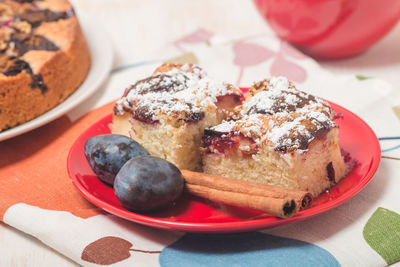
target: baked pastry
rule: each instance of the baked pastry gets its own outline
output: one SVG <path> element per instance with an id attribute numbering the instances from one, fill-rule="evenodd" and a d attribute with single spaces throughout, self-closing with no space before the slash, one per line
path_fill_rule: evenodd
<path id="1" fill-rule="evenodd" d="M 150 154 L 170 161 L 182 169 L 195 170 L 201 170 L 200 144 L 205 128 L 218 124 L 226 119 L 235 106 L 241 104 L 242 94 L 240 90 L 229 84 L 212 80 L 200 67 L 190 64 L 164 64 L 155 70 L 152 76 L 137 82 L 125 90 L 124 96 L 115 103 L 111 131 L 115 133 L 130 136 L 148 150 Z"/>
<path id="2" fill-rule="evenodd" d="M 72 6 L 67 0 L 5 0 L 0 2 L 0 131 L 10 128 L 34 118 L 49 110 L 66 99 L 69 95 L 75 91 L 84 80 L 90 67 L 90 56 L 88 48 Z"/>
<path id="3" fill-rule="evenodd" d="M 282 77 L 275 77 L 254 84 L 249 90 L 249 94 L 242 106 L 237 109 L 236 115 L 216 126 L 205 129 L 202 147 L 203 169 L 205 173 L 263 183 L 287 188 L 307 191 L 316 196 L 343 178 L 349 170 L 344 161 L 339 144 L 338 134 L 339 130 L 338 125 L 333 121 L 335 113 L 326 101 L 296 89 L 293 83 Z"/>

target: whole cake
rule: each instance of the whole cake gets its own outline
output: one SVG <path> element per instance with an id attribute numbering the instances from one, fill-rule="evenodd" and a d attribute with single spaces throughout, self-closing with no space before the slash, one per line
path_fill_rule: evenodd
<path id="1" fill-rule="evenodd" d="M 201 160 L 200 147 L 205 128 L 218 124 L 228 117 L 233 108 L 241 103 L 242 92 L 230 84 L 213 80 L 198 66 L 190 64 L 164 64 L 155 70 L 151 76 L 137 82 L 126 90 L 122 98 L 115 103 L 111 131 L 115 133 L 130 136 L 148 150 L 150 154 L 167 160 L 182 169 L 195 170 L 201 170 Z"/>
<path id="2" fill-rule="evenodd" d="M 316 196 L 336 183 L 345 176 L 349 169 L 346 165 L 339 146 L 338 133 L 338 125 L 333 121 L 335 114 L 327 102 L 304 92 L 297 90 L 293 84 L 283 77 L 275 77 L 254 84 L 249 90 L 249 94 L 242 106 L 238 107 L 235 116 L 213 127 L 205 129 L 202 147 L 203 169 L 206 173 L 294 189 L 305 190 Z"/>
<path id="3" fill-rule="evenodd" d="M 8 129 L 37 117 L 63 101 L 78 88 L 87 75 L 90 65 L 90 56 L 88 48 L 72 6 L 67 0 L 2 0 L 0 4 L 0 125 L 0 131 Z"/>

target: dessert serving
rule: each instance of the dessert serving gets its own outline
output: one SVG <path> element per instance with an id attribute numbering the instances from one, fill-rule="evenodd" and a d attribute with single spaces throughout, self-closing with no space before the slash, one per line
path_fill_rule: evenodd
<path id="1" fill-rule="evenodd" d="M 242 92 L 230 84 L 213 80 L 198 66 L 190 64 L 164 64 L 155 70 L 152 76 L 139 81 L 125 90 L 124 96 L 115 103 L 113 115 L 113 122 L 110 128 L 113 133 L 130 136 L 148 150 L 150 154 L 167 160 L 177 165 L 180 169 L 201 170 L 201 164 L 200 147 L 205 128 L 217 125 L 227 118 L 232 110 L 241 103 Z"/>
<path id="2" fill-rule="evenodd" d="M 342 156 L 338 138 L 339 128 L 333 120 L 335 115 L 328 102 L 296 89 L 293 83 L 282 77 L 274 77 L 254 84 L 249 90 L 249 94 L 242 106 L 238 107 L 234 116 L 218 125 L 205 129 L 202 152 L 203 170 L 206 173 L 272 185 L 286 188 L 303 190 L 309 192 L 315 197 L 336 183 L 346 175 L 349 169 Z"/>
<path id="3" fill-rule="evenodd" d="M 146 185 L 146 191 L 140 191 L 141 196 L 150 190 L 149 198 L 154 198 L 152 186 L 158 186 L 154 179 L 162 172 L 165 176 L 162 180 L 163 187 L 167 185 L 167 181 L 178 181 L 179 172 L 169 172 L 159 165 L 156 169 L 152 163 L 157 163 L 149 158 L 148 162 L 139 161 L 131 163 L 120 179 L 115 179 L 113 186 L 101 180 L 104 170 L 114 172 L 111 178 L 118 175 L 118 168 L 131 156 L 146 153 L 140 146 L 134 145 L 132 140 L 111 134 L 108 126 L 112 123 L 112 114 L 102 118 L 85 130 L 77 139 L 71 148 L 68 158 L 68 171 L 74 185 L 90 202 L 115 215 L 134 222 L 158 228 L 182 231 L 216 233 L 257 230 L 302 220 L 321 214 L 338 206 L 349 200 L 361 191 L 372 179 L 379 165 L 381 153 L 379 143 L 375 134 L 367 124 L 352 112 L 338 105 L 328 102 L 336 115 L 334 121 L 340 128 L 340 145 L 348 170 L 348 174 L 335 185 L 315 198 L 307 192 L 253 182 L 184 170 L 180 170 L 184 181 L 184 194 L 168 204 L 170 192 L 174 196 L 172 188 L 165 188 L 169 193 L 161 194 L 164 201 L 161 207 L 152 209 L 151 205 L 143 205 L 141 199 L 131 194 Z M 115 190 L 115 182 L 121 183 L 129 192 Z M 109 139 L 95 137 L 102 135 L 110 136 Z M 94 157 L 86 163 L 85 156 Z M 286 218 L 292 216 L 290 220 L 282 220 L 278 217 Z M 144 206 L 152 210 L 142 211 Z M 100 109 L 98 114 L 103 114 L 104 109 Z M 326 165 L 319 167 L 325 169 Z M 103 152 L 109 155 L 104 156 Z"/>
<path id="4" fill-rule="evenodd" d="M 210 174 L 305 191 L 316 196 L 336 183 L 345 176 L 349 169 L 340 150 L 338 136 L 339 128 L 333 120 L 335 115 L 328 102 L 296 89 L 293 83 L 282 77 L 275 77 L 256 83 L 251 87 L 244 103 L 242 103 L 240 91 L 229 84 L 213 82 L 201 68 L 195 65 L 165 64 L 158 68 L 152 76 L 138 82 L 127 89 L 121 99 L 115 103 L 111 129 L 113 133 L 130 136 L 144 147 L 152 155 L 171 161 L 181 169 L 200 170 Z"/>
<path id="5" fill-rule="evenodd" d="M 182 191 L 182 180 L 187 193 L 213 201 L 262 211 L 283 218 L 290 217 L 298 211 L 310 207 L 313 198 L 333 186 L 351 170 L 340 150 L 338 137 L 339 127 L 333 120 L 337 116 L 328 102 L 296 89 L 293 83 L 283 77 L 275 77 L 253 84 L 243 103 L 241 91 L 229 84 L 213 81 L 200 67 L 190 64 L 164 64 L 155 70 L 152 76 L 139 81 L 125 90 L 123 97 L 115 102 L 110 128 L 113 134 L 93 137 L 85 143 L 85 155 L 93 170 L 101 180 L 113 186 L 116 195 L 123 206 L 131 210 L 146 211 L 166 206 L 177 200 Z"/>
<path id="6" fill-rule="evenodd" d="M 0 131 L 11 128 L 28 121 L 44 113 L 62 102 L 79 87 L 87 75 L 90 65 L 90 54 L 85 40 L 72 6 L 67 0 L 5 0 L 0 2 Z"/>

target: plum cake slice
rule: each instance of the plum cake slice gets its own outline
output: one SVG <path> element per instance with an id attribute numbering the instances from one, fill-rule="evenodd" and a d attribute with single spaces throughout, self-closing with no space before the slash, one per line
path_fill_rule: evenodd
<path id="1" fill-rule="evenodd" d="M 346 175 L 349 169 L 345 162 L 340 149 L 338 136 L 339 130 L 338 125 L 333 121 L 335 113 L 327 102 L 319 98 L 296 89 L 293 83 L 282 77 L 274 77 L 254 84 L 249 90 L 249 94 L 243 104 L 237 110 L 236 115 L 218 125 L 206 128 L 202 144 L 202 151 L 203 169 L 206 173 L 294 189 L 305 190 L 316 196 L 337 182 Z"/>
<path id="2" fill-rule="evenodd" d="M 164 64 L 155 70 L 151 76 L 137 82 L 125 90 L 124 96 L 115 103 L 112 123 L 110 127 L 112 132 L 129 136 L 141 144 L 153 155 L 168 160 L 182 169 L 195 170 L 201 170 L 201 162 L 200 147 L 204 129 L 218 124 L 228 117 L 235 107 L 241 104 L 242 92 L 230 84 L 213 80 L 199 66 L 190 64 Z"/>

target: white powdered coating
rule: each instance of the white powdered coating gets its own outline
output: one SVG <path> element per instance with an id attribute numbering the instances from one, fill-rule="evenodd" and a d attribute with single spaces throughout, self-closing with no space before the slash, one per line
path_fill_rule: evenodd
<path id="1" fill-rule="evenodd" d="M 224 133 L 230 133 L 235 125 L 235 121 L 222 121 L 221 124 L 218 125 L 211 128 L 214 131 Z"/>
<path id="2" fill-rule="evenodd" d="M 272 105 L 276 102 L 271 98 L 271 91 L 261 91 L 250 99 L 250 101 L 244 104 L 241 113 L 244 114 L 248 112 L 250 108 L 254 107 L 257 110 L 265 109 L 263 110 L 271 109 Z"/>
<path id="3" fill-rule="evenodd" d="M 293 105 L 297 104 L 298 98 L 294 95 L 287 95 L 285 99 L 286 103 L 290 104 L 288 105 Z"/>
<path id="4" fill-rule="evenodd" d="M 257 144 L 266 143 L 270 143 L 276 148 L 280 148 L 301 153 L 308 149 L 308 144 L 313 140 L 320 130 L 328 130 L 336 125 L 332 120 L 333 115 L 329 105 L 326 101 L 298 90 L 291 86 L 288 80 L 283 77 L 276 77 L 264 82 L 265 88 L 251 97 L 248 102 L 244 103 L 241 112 L 241 116 L 238 120 L 226 122 L 211 128 L 211 130 L 243 135 L 252 138 Z"/>
<path id="5" fill-rule="evenodd" d="M 306 108 L 301 108 L 296 110 L 297 117 L 292 120 L 288 120 L 281 124 L 277 126 L 272 128 L 265 134 L 264 138 L 270 141 L 275 144 L 289 148 L 296 148 L 298 152 L 302 152 L 306 150 L 306 149 L 297 149 L 301 148 L 301 139 L 306 140 L 309 144 L 315 137 L 315 133 L 322 129 L 330 129 L 336 125 L 327 114 L 321 112 L 315 111 L 309 111 L 314 109 L 321 108 L 321 105 L 316 103 L 312 103 Z M 316 128 L 305 127 L 311 125 Z M 294 136 L 298 138 L 289 138 Z M 281 117 L 279 114 L 277 118 Z"/>
<path id="6" fill-rule="evenodd" d="M 274 91 L 280 91 L 289 89 L 289 81 L 286 77 L 280 76 L 276 77 L 272 77 L 269 81 L 270 84 L 273 89 L 274 87 Z"/>
<path id="7" fill-rule="evenodd" d="M 262 131 L 263 123 L 261 119 L 260 121 L 260 115 L 256 114 L 252 114 L 252 115 L 247 116 L 241 120 L 241 128 L 246 131 L 247 135 L 250 137 L 255 135 L 256 136 L 260 136 L 262 135 Z"/>
<path id="8" fill-rule="evenodd" d="M 149 116 L 154 120 L 159 119 L 159 114 L 167 114 L 184 112 L 199 113 L 203 111 L 205 107 L 214 106 L 217 101 L 217 97 L 232 94 L 240 94 L 238 89 L 226 83 L 213 80 L 200 68 L 196 66 L 186 64 L 178 68 L 174 67 L 170 71 L 161 73 L 155 73 L 154 76 L 136 83 L 126 96 L 117 101 L 115 106 L 117 114 L 123 114 L 125 110 L 130 110 L 144 107 Z"/>
<path id="9" fill-rule="evenodd" d="M 303 99 L 307 99 L 310 95 L 304 92 L 298 90 L 290 86 L 289 80 L 284 77 L 281 76 L 277 77 L 273 77 L 266 82 L 262 84 L 267 86 L 263 91 L 259 92 L 251 98 L 248 102 L 244 103 L 243 107 L 242 114 L 256 113 L 273 114 L 277 113 L 278 106 L 282 111 L 288 111 L 288 108 L 293 107 L 297 105 L 303 101 Z M 317 103 L 320 99 L 315 99 Z"/>

